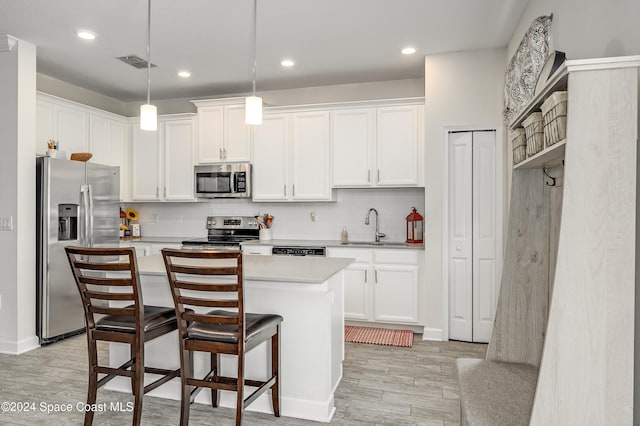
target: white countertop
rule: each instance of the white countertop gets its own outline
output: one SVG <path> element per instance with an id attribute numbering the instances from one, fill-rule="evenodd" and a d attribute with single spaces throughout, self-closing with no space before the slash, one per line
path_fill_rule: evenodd
<path id="1" fill-rule="evenodd" d="M 342 258 L 282 256 L 243 255 L 243 270 L 245 280 L 272 281 L 318 284 L 326 281 L 332 276 L 343 269 L 354 261 L 354 259 Z M 152 255 L 137 258 L 138 267 L 140 275 L 167 275 L 162 255 Z"/>
<path id="2" fill-rule="evenodd" d="M 344 244 L 339 240 L 307 240 L 287 239 L 257 240 L 242 241 L 241 245 L 255 245 L 278 246 L 307 247 L 330 247 L 353 248 L 365 248 L 369 249 L 373 248 L 380 249 L 400 249 L 404 250 L 409 249 L 413 249 L 424 250 L 424 244 L 406 244 L 402 242 L 386 242 L 391 245 L 377 244 L 372 241 L 368 245 L 364 242 L 359 242 L 357 245 L 353 244 Z"/>

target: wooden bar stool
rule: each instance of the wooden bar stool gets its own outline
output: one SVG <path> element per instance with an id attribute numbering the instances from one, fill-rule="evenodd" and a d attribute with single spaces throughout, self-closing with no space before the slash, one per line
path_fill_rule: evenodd
<path id="1" fill-rule="evenodd" d="M 282 317 L 274 314 L 259 314 L 245 313 L 244 305 L 242 252 L 237 251 L 186 250 L 164 249 L 162 251 L 178 318 L 181 366 L 182 372 L 181 425 L 188 425 L 190 404 L 201 387 L 211 388 L 213 408 L 218 406 L 218 390 L 236 391 L 236 425 L 242 425 L 243 410 L 267 389 L 271 389 L 272 404 L 275 416 L 279 418 L 279 340 Z M 267 339 L 271 339 L 271 377 L 265 381 L 249 380 L 244 378 L 244 354 Z M 193 351 L 211 353 L 211 371 L 202 379 L 193 378 L 191 361 Z M 219 374 L 219 354 L 238 355 L 237 378 L 224 377 Z M 244 385 L 258 388 L 244 399 Z M 216 309 L 206 312 L 206 308 L 230 308 L 234 311 Z M 185 306 L 192 306 L 197 313 L 185 311 Z"/>
<path id="2" fill-rule="evenodd" d="M 95 404 L 98 389 L 117 376 L 130 377 L 132 382 L 132 392 L 134 396 L 133 425 L 139 425 L 141 420 L 143 395 L 174 378 L 180 376 L 180 369 L 172 370 L 144 367 L 144 343 L 177 329 L 175 310 L 171 308 L 144 305 L 140 285 L 134 248 L 98 248 L 66 247 L 67 256 L 84 306 L 89 357 L 89 379 L 87 397 L 87 404 Z M 131 349 L 131 359 L 117 368 L 98 365 L 97 341 L 116 342 L 128 344 Z M 163 376 L 150 384 L 144 387 L 144 372 Z M 91 425 L 93 421 L 94 411 L 85 411 L 84 425 Z M 122 277 L 114 278 L 105 278 L 105 272 L 122 271 Z M 125 307 L 109 307 L 111 301 L 131 303 Z M 98 374 L 106 374 L 99 381 Z"/>

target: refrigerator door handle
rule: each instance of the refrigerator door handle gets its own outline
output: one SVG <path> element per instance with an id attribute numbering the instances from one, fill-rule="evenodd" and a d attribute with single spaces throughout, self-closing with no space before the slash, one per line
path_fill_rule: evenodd
<path id="1" fill-rule="evenodd" d="M 93 243 L 92 232 L 92 217 L 93 203 L 90 185 L 81 185 L 81 220 L 80 245 L 84 247 L 92 247 Z"/>

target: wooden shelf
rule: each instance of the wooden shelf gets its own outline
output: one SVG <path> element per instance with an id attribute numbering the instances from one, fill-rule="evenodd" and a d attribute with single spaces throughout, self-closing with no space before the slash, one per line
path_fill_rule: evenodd
<path id="1" fill-rule="evenodd" d="M 564 160 L 566 141 L 566 139 L 564 139 L 551 146 L 513 166 L 513 170 L 520 169 L 529 169 L 547 167 L 552 167 L 560 164 Z"/>
<path id="2" fill-rule="evenodd" d="M 568 74 L 566 62 L 548 79 L 548 81 L 539 93 L 535 95 L 519 114 L 514 117 L 510 125 L 511 130 L 522 126 L 522 122 L 533 112 L 539 111 L 542 104 L 550 94 L 556 91 L 562 91 L 567 90 L 568 82 Z"/>

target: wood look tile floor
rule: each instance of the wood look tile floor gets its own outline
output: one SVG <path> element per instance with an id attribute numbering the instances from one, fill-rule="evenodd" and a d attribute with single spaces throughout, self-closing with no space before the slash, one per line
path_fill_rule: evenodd
<path id="1" fill-rule="evenodd" d="M 405 348 L 347 343 L 342 382 L 337 389 L 335 397 L 336 412 L 330 424 L 339 425 L 419 425 L 452 426 L 459 423 L 459 392 L 454 360 L 459 357 L 485 358 L 486 345 L 457 342 L 437 342 L 423 341 L 421 335 L 414 335 L 413 348 Z M 85 402 L 87 381 L 86 338 L 82 335 L 17 356 L 0 354 L 0 402 L 27 403 L 28 411 L 12 412 L 0 411 L 0 425 L 80 425 L 83 421 L 83 413 L 76 410 L 76 404 Z M 179 401 L 144 396 L 142 425 L 179 425 Z M 191 406 L 190 425 L 234 425 L 235 410 L 226 408 L 214 409 L 207 405 L 195 404 Z M 321 423 L 246 411 L 244 425 L 323 425 Z M 131 413 L 108 411 L 96 413 L 94 425 L 130 425 Z M 120 402 L 124 404 L 133 401 L 131 395 L 99 389 L 97 402 Z M 70 412 L 60 411 L 68 404 L 74 406 Z M 53 412 L 46 413 L 47 403 Z M 101 352 L 106 353 L 106 346 Z"/>

